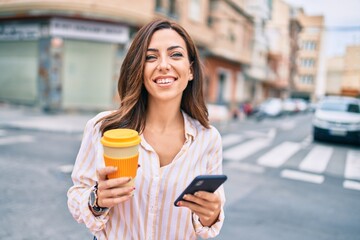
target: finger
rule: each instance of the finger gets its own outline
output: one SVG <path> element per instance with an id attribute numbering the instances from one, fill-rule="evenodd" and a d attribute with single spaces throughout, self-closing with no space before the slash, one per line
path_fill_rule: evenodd
<path id="1" fill-rule="evenodd" d="M 130 177 L 122 177 L 118 178 L 110 179 L 107 180 L 99 181 L 98 186 L 98 190 L 102 191 L 103 190 L 119 187 L 124 185 L 125 184 L 130 182 L 132 178 Z"/>
<path id="2" fill-rule="evenodd" d="M 126 201 L 132 198 L 133 195 L 131 194 L 127 195 L 114 198 L 108 198 L 101 200 L 98 201 L 98 205 L 104 207 L 110 208 L 118 204 Z"/>
<path id="3" fill-rule="evenodd" d="M 132 193 L 135 188 L 133 187 L 117 187 L 119 188 L 114 188 L 101 191 L 98 191 L 98 197 L 99 199 L 114 198 L 121 196 L 123 196 L 127 195 L 132 194 Z"/>
<path id="4" fill-rule="evenodd" d="M 204 191 L 198 191 L 197 193 L 196 191 L 194 195 L 199 198 L 203 199 L 210 202 L 216 202 L 219 198 L 217 194 Z"/>
<path id="5" fill-rule="evenodd" d="M 192 202 L 186 201 L 180 201 L 178 205 L 178 206 L 182 207 L 186 207 L 190 209 L 193 212 L 197 213 L 197 215 L 202 216 L 209 216 L 213 210 L 197 204 Z"/>
<path id="6" fill-rule="evenodd" d="M 187 194 L 183 196 L 184 200 L 187 200 L 185 201 L 196 203 L 198 205 L 202 206 L 206 205 L 208 201 L 205 199 L 200 198 L 197 196 L 189 194 Z"/>
<path id="7" fill-rule="evenodd" d="M 98 179 L 99 181 L 104 180 L 108 179 L 107 178 L 107 175 L 112 173 L 118 170 L 117 169 L 116 167 L 103 167 L 105 168 L 101 168 L 97 170 Z"/>

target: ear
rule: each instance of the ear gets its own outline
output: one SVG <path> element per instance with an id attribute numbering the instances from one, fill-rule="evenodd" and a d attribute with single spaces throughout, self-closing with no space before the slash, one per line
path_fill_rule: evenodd
<path id="1" fill-rule="evenodd" d="M 193 74 L 193 70 L 192 63 L 194 62 L 191 62 L 189 70 L 189 81 L 192 81 L 194 77 Z"/>

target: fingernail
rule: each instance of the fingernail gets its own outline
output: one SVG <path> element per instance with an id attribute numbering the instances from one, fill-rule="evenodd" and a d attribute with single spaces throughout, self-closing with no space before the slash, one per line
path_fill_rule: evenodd
<path id="1" fill-rule="evenodd" d="M 197 191 L 194 195 L 198 197 L 200 196 L 200 195 Z"/>
<path id="2" fill-rule="evenodd" d="M 181 202 L 179 201 L 177 204 L 177 206 L 181 206 Z"/>
<path id="3" fill-rule="evenodd" d="M 189 198 L 188 197 L 187 193 L 186 196 L 185 194 L 183 198 L 185 199 Z"/>

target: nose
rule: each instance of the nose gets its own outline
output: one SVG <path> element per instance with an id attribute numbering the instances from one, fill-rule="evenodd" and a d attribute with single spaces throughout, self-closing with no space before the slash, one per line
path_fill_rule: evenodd
<path id="1" fill-rule="evenodd" d="M 170 65 L 167 60 L 166 58 L 161 58 L 161 59 L 157 68 L 161 71 L 162 70 L 168 70 L 170 69 Z"/>

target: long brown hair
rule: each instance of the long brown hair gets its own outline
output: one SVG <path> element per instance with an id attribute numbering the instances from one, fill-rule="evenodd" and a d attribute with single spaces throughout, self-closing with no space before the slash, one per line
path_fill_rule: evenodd
<path id="1" fill-rule="evenodd" d="M 146 52 L 152 36 L 155 32 L 161 29 L 172 29 L 178 33 L 185 41 L 193 73 L 194 80 L 190 81 L 183 93 L 181 103 L 181 109 L 190 116 L 200 122 L 205 128 L 209 128 L 208 112 L 205 103 L 203 93 L 203 86 L 204 76 L 202 67 L 197 49 L 193 41 L 185 29 L 175 22 L 171 22 L 165 19 L 159 19 L 151 22 L 141 28 L 135 36 L 122 65 L 120 75 L 118 82 L 118 91 L 120 99 L 120 104 L 119 109 L 99 120 L 97 123 L 101 122 L 100 130 L 102 134 L 107 130 L 119 128 L 128 128 L 136 130 L 140 133 L 144 131 L 148 99 L 148 93 L 143 83 Z"/>

